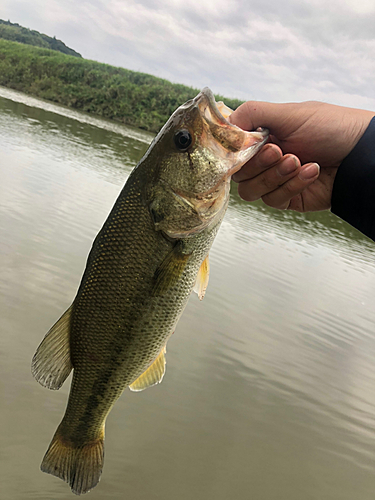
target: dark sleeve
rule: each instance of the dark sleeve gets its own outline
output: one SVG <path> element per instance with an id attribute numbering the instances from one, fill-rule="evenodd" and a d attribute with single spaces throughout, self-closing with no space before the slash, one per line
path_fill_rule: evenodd
<path id="1" fill-rule="evenodd" d="M 375 117 L 374 117 L 363 135 L 355 147 L 343 161 L 338 169 L 334 183 L 332 195 L 331 210 L 333 213 L 341 218 L 375 241 Z"/>

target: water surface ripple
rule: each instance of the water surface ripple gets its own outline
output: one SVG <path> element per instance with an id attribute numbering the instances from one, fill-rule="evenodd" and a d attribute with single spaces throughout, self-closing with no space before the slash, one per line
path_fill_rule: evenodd
<path id="1" fill-rule="evenodd" d="M 211 272 L 209 287 L 203 303 L 193 296 L 168 346 L 166 375 L 161 385 L 139 394 L 125 392 L 108 418 L 104 474 L 98 487 L 89 494 L 91 499 L 222 500 L 252 498 L 262 500 L 373 500 L 375 489 L 375 309 L 372 304 L 375 290 L 374 243 L 328 212 L 304 215 L 276 211 L 257 203 L 251 205 L 240 200 L 233 185 L 228 213 L 210 254 Z M 0 217 L 0 308 L 1 320 L 0 353 L 1 435 L 0 439 L 1 499 L 72 499 L 68 485 L 39 471 L 39 464 L 65 408 L 69 382 L 58 392 L 48 391 L 37 384 L 30 375 L 30 359 L 46 331 L 69 305 L 77 289 L 92 241 L 105 219 L 129 173 L 146 149 L 150 135 L 40 101 L 6 89 L 0 89 L 0 146 L 1 150 Z"/>

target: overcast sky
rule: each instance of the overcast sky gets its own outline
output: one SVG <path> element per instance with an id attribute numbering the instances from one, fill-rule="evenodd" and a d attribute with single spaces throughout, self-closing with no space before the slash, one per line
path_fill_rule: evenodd
<path id="1" fill-rule="evenodd" d="M 87 58 L 159 76 L 174 82 L 186 84 L 198 88 L 208 86 L 215 92 L 225 96 L 279 102 L 315 99 L 338 104 L 375 110 L 375 0 L 185 0 L 102 0 L 0 0 L 0 17 L 60 39 Z"/>

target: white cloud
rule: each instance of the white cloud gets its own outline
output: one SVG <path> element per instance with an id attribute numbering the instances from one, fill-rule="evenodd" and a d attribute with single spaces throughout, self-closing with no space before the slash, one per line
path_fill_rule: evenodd
<path id="1" fill-rule="evenodd" d="M 361 14 L 371 14 L 375 13 L 375 4 L 373 0 L 344 0 L 342 3 L 350 8 L 353 12 Z"/>
<path id="2" fill-rule="evenodd" d="M 330 0 L 311 0 L 307 3 L 298 0 L 270 1 L 265 9 L 263 3 L 257 1 L 233 0 L 168 0 L 161 2 L 154 0 L 95 0 L 88 2 L 74 2 L 70 0 L 36 0 L 32 3 L 19 0 L 5 0 L 4 17 L 16 22 L 58 37 L 88 58 L 150 73 L 199 88 L 209 84 L 215 92 L 231 97 L 284 101 L 316 99 L 352 106 L 375 108 L 373 84 L 375 80 L 375 3 L 371 0 Z"/>

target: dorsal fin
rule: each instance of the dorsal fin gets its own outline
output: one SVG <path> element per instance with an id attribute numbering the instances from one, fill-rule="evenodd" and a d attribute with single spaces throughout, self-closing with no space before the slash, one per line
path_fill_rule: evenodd
<path id="1" fill-rule="evenodd" d="M 70 345 L 69 340 L 72 306 L 70 306 L 60 318 L 52 327 L 48 332 L 37 349 L 32 361 L 32 374 L 40 384 L 50 389 L 56 390 L 60 388 L 69 374 L 73 367 L 70 358 Z"/>
<path id="2" fill-rule="evenodd" d="M 208 255 L 202 263 L 198 272 L 195 285 L 193 291 L 197 293 L 200 300 L 203 300 L 208 284 L 209 278 L 209 257 Z"/>
<path id="3" fill-rule="evenodd" d="M 166 362 L 165 357 L 166 347 L 164 346 L 157 358 L 155 360 L 148 369 L 129 386 L 129 389 L 133 391 L 138 392 L 157 384 L 161 382 L 163 378 L 165 371 Z"/>

